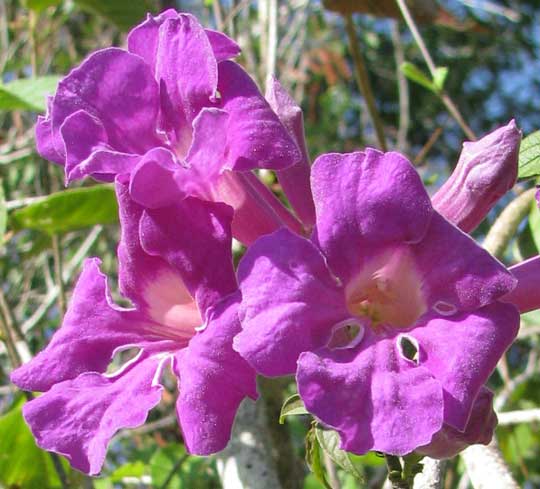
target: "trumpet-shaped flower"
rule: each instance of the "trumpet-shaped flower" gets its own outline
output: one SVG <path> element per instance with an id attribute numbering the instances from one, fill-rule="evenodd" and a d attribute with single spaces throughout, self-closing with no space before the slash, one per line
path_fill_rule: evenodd
<path id="1" fill-rule="evenodd" d="M 130 175 L 130 194 L 142 206 L 154 208 L 168 205 L 179 199 L 194 196 L 204 200 L 230 203 L 237 211 L 233 225 L 234 235 L 248 244 L 259 235 L 285 225 L 300 231 L 300 224 L 269 191 L 261 192 L 249 170 L 258 168 L 283 169 L 300 162 L 301 154 L 297 145 L 247 73 L 231 59 L 241 52 L 236 43 L 221 33 L 204 29 L 193 16 L 169 10 L 156 17 L 151 17 L 131 31 L 128 38 L 128 50 L 109 48 L 94 53 L 60 82 L 56 94 L 50 99 L 47 115 L 38 119 L 36 134 L 38 150 L 43 157 L 64 166 L 67 182 L 90 175 L 99 180 L 112 181 L 116 175 Z"/>
<path id="2" fill-rule="evenodd" d="M 169 363 L 178 380 L 180 392 L 176 407 L 186 446 L 193 454 L 209 454 L 223 449 L 229 440 L 231 428 L 238 405 L 246 397 L 256 398 L 255 372 L 232 348 L 232 338 L 240 329 L 237 313 L 239 298 L 231 257 L 230 207 L 190 198 L 172 206 L 154 210 L 145 210 L 130 199 L 126 183 L 116 182 L 123 233 L 118 251 L 120 290 L 135 306 L 127 309 L 118 306 L 110 299 L 105 276 L 100 272 L 98 259 L 88 260 L 79 279 L 62 326 L 54 335 L 48 346 L 32 360 L 12 373 L 12 381 L 23 389 L 45 392 L 24 406 L 23 413 L 41 447 L 65 455 L 75 468 L 90 474 L 97 474 L 102 467 L 109 441 L 119 429 L 139 426 L 144 422 L 150 409 L 159 403 L 163 389 L 160 382 L 163 367 Z M 108 366 L 117 351 L 137 347 L 139 354 L 117 371 L 107 374 Z"/>
<path id="3" fill-rule="evenodd" d="M 242 332 L 235 338 L 234 347 L 259 372 L 270 377 L 296 373 L 299 392 L 308 410 L 341 434 L 342 448 L 357 453 L 376 450 L 401 456 L 431 442 L 433 436 L 445 426 L 465 432 L 476 397 L 500 358 L 517 333 L 520 318 L 515 307 L 496 301 L 515 286 L 513 275 L 469 237 L 434 211 L 420 178 L 410 163 L 402 155 L 368 150 L 359 153 L 322 155 L 313 165 L 311 179 L 316 211 L 316 225 L 311 241 L 284 229 L 259 239 L 248 250 L 239 267 Z"/>

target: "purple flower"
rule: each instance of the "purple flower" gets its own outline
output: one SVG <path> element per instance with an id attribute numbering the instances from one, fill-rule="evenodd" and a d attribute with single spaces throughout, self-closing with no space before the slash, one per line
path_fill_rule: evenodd
<path id="1" fill-rule="evenodd" d="M 311 180 L 316 210 L 316 226 L 311 241 L 284 230 L 262 237 L 249 248 L 238 269 L 242 299 L 239 311 L 243 331 L 234 339 L 234 348 L 262 375 L 275 376 L 296 373 L 299 392 L 308 410 L 341 435 L 343 449 L 360 454 L 372 449 L 400 456 L 431 442 L 433 435 L 447 425 L 463 433 L 467 426 L 476 397 L 500 358 L 517 333 L 520 318 L 515 307 L 496 301 L 516 285 L 512 275 L 473 240 L 434 211 L 419 176 L 403 156 L 369 149 L 365 152 L 323 155 L 313 164 Z"/>
<path id="2" fill-rule="evenodd" d="M 488 134 L 477 141 L 464 143 L 456 168 L 449 178 L 433 197 L 434 208 L 446 218 L 464 231 L 469 232 L 473 231 L 486 216 L 491 209 L 504 194 L 513 187 L 517 178 L 519 148 L 522 134 L 512 119 L 508 124 Z"/>
<path id="3" fill-rule="evenodd" d="M 163 388 L 159 382 L 163 368 L 169 363 L 181 386 L 176 408 L 186 446 L 191 453 L 204 455 L 222 450 L 229 440 L 232 423 L 239 404 L 245 397 L 257 398 L 255 372 L 232 348 L 232 337 L 241 330 L 237 315 L 239 297 L 231 259 L 230 207 L 190 198 L 171 206 L 155 210 L 145 210 L 130 199 L 126 184 L 117 182 L 122 228 L 122 236 L 118 251 L 120 292 L 133 303 L 134 308 L 121 308 L 112 302 L 104 275 L 99 271 L 99 259 L 88 259 L 84 266 L 62 326 L 54 335 L 48 346 L 32 360 L 12 373 L 12 381 L 24 390 L 43 391 L 42 395 L 24 406 L 24 416 L 41 447 L 65 455 L 75 468 L 90 474 L 100 473 L 110 438 L 120 429 L 143 425 L 150 409 L 159 403 Z M 105 373 L 115 353 L 128 348 L 138 348 L 139 354 L 116 372 Z"/>
<path id="4" fill-rule="evenodd" d="M 258 168 L 283 169 L 301 161 L 301 153 L 295 142 L 247 73 L 231 59 L 241 51 L 234 41 L 217 32 L 203 29 L 193 16 L 169 10 L 156 17 L 151 17 L 131 31 L 128 38 L 128 50 L 109 48 L 94 53 L 62 80 L 54 97 L 50 99 L 47 115 L 39 118 L 36 130 L 38 152 L 45 158 L 65 166 L 66 182 L 89 175 L 99 180 L 112 181 L 116 175 L 130 175 L 130 193 L 142 206 L 156 208 L 193 195 L 204 200 L 230 203 L 238 212 L 232 225 L 234 235 L 247 244 L 264 232 L 270 232 L 284 225 L 300 232 L 300 224 L 269 190 L 258 195 L 250 170 Z"/>

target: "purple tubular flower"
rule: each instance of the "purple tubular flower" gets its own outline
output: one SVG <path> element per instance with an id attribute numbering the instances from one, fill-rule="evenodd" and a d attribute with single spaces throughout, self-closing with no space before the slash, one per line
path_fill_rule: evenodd
<path id="1" fill-rule="evenodd" d="M 302 156 L 297 144 L 246 72 L 230 59 L 239 53 L 239 47 L 224 34 L 204 29 L 193 16 L 169 10 L 156 17 L 150 17 L 132 30 L 128 38 L 128 50 L 109 48 L 94 53 L 60 82 L 55 96 L 50 99 L 46 116 L 39 118 L 36 130 L 38 152 L 44 157 L 65 167 L 67 182 L 90 175 L 101 181 L 113 181 L 117 175 L 129 175 L 133 198 L 144 207 L 166 206 L 189 195 L 211 201 L 221 201 L 220 190 L 225 173 L 247 172 L 259 168 L 282 169 L 300 162 Z M 252 203 L 251 191 L 240 177 L 233 176 L 244 193 L 243 204 L 251 209 L 250 218 L 254 214 L 272 231 L 293 221 L 293 230 L 302 229 L 272 193 Z M 278 216 L 275 223 L 268 216 L 276 206 L 281 206 L 280 214 L 289 214 L 285 221 Z M 245 236 L 252 223 L 239 222 L 233 224 L 233 233 L 240 226 L 240 235 Z M 164 183 L 163 195 L 154 191 Z M 247 235 L 248 244 L 258 236 Z"/>
<path id="2" fill-rule="evenodd" d="M 476 228 L 495 204 L 506 192 L 512 188 L 517 178 L 518 156 L 522 133 L 517 127 L 515 121 L 511 120 L 507 125 L 497 129 L 475 142 L 465 142 L 455 170 L 449 178 L 433 197 L 433 207 L 447 219 L 465 232 L 470 232 Z"/>
<path id="3" fill-rule="evenodd" d="M 160 400 L 162 389 L 160 378 L 163 367 L 170 362 L 182 388 L 177 403 L 177 412 L 187 448 L 191 453 L 205 455 L 222 450 L 228 441 L 234 417 L 239 404 L 246 397 L 257 398 L 255 372 L 232 348 L 232 338 L 241 330 L 237 312 L 240 298 L 232 265 L 230 225 L 231 213 L 229 206 L 188 198 L 172 206 L 147 211 L 131 200 L 126 182 L 116 181 L 123 235 L 118 249 L 120 290 L 135 306 L 129 309 L 121 308 L 110 300 L 105 276 L 100 272 L 98 259 L 87 260 L 74 291 L 72 300 L 62 326 L 54 335 L 48 346 L 32 360 L 12 373 L 12 381 L 25 390 L 41 391 L 45 394 L 25 404 L 23 413 L 41 447 L 65 455 L 75 468 L 92 475 L 100 472 L 110 439 L 119 429 L 139 426 L 144 423 L 148 413 Z M 137 347 L 139 354 L 116 372 L 105 373 L 116 352 Z"/>
<path id="4" fill-rule="evenodd" d="M 234 338 L 234 348 L 260 373 L 271 377 L 296 373 L 299 392 L 308 410 L 340 434 L 343 449 L 360 454 L 372 449 L 401 456 L 429 443 L 444 425 L 465 433 L 476 397 L 502 355 L 517 334 L 519 315 L 515 307 L 496 300 L 513 289 L 516 281 L 506 268 L 472 240 L 434 211 L 417 172 L 402 155 L 369 150 L 348 154 L 330 154 L 319 157 L 312 167 L 311 183 L 316 209 L 316 226 L 311 241 L 284 229 L 255 241 L 241 261 L 238 273 L 242 298 L 239 313 L 243 331 Z"/>
<path id="5" fill-rule="evenodd" d="M 284 170 L 277 171 L 277 175 L 284 192 L 296 213 L 307 229 L 311 229 L 315 223 L 315 210 L 310 185 L 310 162 L 305 140 L 302 110 L 276 79 L 272 76 L 268 81 L 265 95 L 271 106 L 296 142 L 301 151 L 302 156 L 301 160 L 291 167 Z"/>
<path id="6" fill-rule="evenodd" d="M 470 445 L 477 444 L 482 444 L 486 445 L 490 443 L 497 424 L 497 417 L 493 409 L 493 393 L 485 387 L 482 387 L 475 400 L 471 413 L 470 418 L 464 431 L 460 431 L 445 424 L 442 429 L 434 435 L 430 443 L 427 445 L 417 448 L 417 452 L 430 457 L 438 459 L 452 458 Z"/>
<path id="7" fill-rule="evenodd" d="M 518 281 L 516 288 L 506 295 L 501 298 L 502 301 L 513 304 L 519 309 L 520 313 L 525 313 L 540 308 L 540 288 L 538 285 L 540 274 L 540 256 L 535 256 L 509 268 Z"/>

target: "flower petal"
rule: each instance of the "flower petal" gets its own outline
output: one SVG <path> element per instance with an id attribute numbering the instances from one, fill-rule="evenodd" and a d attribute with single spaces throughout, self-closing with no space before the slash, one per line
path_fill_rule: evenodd
<path id="1" fill-rule="evenodd" d="M 237 43 L 223 33 L 210 29 L 205 29 L 205 32 L 212 47 L 215 57 L 218 62 L 233 58 L 237 56 L 241 53 L 241 50 Z"/>
<path id="2" fill-rule="evenodd" d="M 65 164 L 66 184 L 89 175 L 100 181 L 113 181 L 116 174 L 129 174 L 140 159 L 139 155 L 118 152 L 111 148 L 108 142 L 108 137 L 104 126 L 100 121 L 83 110 L 80 110 L 68 116 L 61 127 L 61 135 L 64 142 L 66 155 Z"/>
<path id="3" fill-rule="evenodd" d="M 186 445 L 190 454 L 207 455 L 222 450 L 228 444 L 235 415 L 241 401 L 246 397 L 257 399 L 256 378 L 255 371 L 232 348 L 233 337 L 241 330 L 237 315 L 237 309 L 240 298 L 238 293 L 226 298 L 215 307 L 210 314 L 207 327 L 190 341 L 189 346 L 178 355 L 175 369 L 179 377 L 180 393 L 177 403 L 177 411 Z"/>
<path id="4" fill-rule="evenodd" d="M 176 173 L 188 171 L 179 164 L 175 156 L 170 150 L 163 148 L 154 148 L 143 156 L 131 174 L 130 183 L 130 195 L 136 202 L 145 207 L 156 208 L 167 206 L 186 197 L 186 189 L 180 187 L 175 177 Z"/>
<path id="5" fill-rule="evenodd" d="M 234 170 L 244 171 L 256 168 L 282 169 L 290 166 L 301 160 L 301 154 L 296 144 L 258 89 L 255 83 L 239 65 L 231 61 L 223 61 L 218 64 L 219 76 L 218 89 L 221 96 L 221 108 L 230 114 L 228 141 L 228 167 Z"/>
<path id="6" fill-rule="evenodd" d="M 133 345 L 141 347 L 151 343 L 161 343 L 164 349 L 170 343 L 147 331 L 145 327 L 148 321 L 134 310 L 121 309 L 113 304 L 109 296 L 105 276 L 99 271 L 99 259 L 88 259 L 84 264 L 83 270 L 78 280 L 67 312 L 61 328 L 56 332 L 48 346 L 30 361 L 11 373 L 11 381 L 24 390 L 47 391 L 53 384 L 77 377 L 84 372 L 105 372 L 116 349 L 123 346 Z M 154 345 L 159 349 L 159 344 Z"/>
<path id="7" fill-rule="evenodd" d="M 267 376 L 287 375 L 295 372 L 297 359 L 302 352 L 322 347 L 328 342 L 334 325 L 349 317 L 344 302 L 344 293 L 329 272 L 323 257 L 311 242 L 283 229 L 258 240 L 250 247 L 240 263 L 238 273 L 242 298 L 239 313 L 243 330 L 235 339 L 234 348 L 259 372 Z"/>
<path id="8" fill-rule="evenodd" d="M 439 380 L 444 390 L 444 422 L 461 431 L 465 430 L 474 401 L 481 387 L 485 384 L 503 353 L 510 346 L 516 335 L 519 327 L 519 313 L 514 306 L 496 302 L 469 314 L 464 313 L 448 318 L 435 317 L 407 332 L 419 343 L 419 362 Z"/>
<path id="9" fill-rule="evenodd" d="M 150 410 L 160 402 L 162 387 L 155 379 L 160 368 L 161 359 L 156 356 L 138 359 L 117 375 L 110 377 L 94 373 L 85 373 L 73 379 L 55 385 L 43 395 L 25 404 L 23 414 L 41 448 L 65 455 L 76 469 L 91 475 L 99 474 L 104 462 L 108 443 L 113 435 L 122 428 L 134 428 L 143 424 Z"/>
<path id="10" fill-rule="evenodd" d="M 47 112 L 45 116 L 38 116 L 35 130 L 35 134 L 37 151 L 44 159 L 62 165 L 64 164 L 65 158 L 63 143 L 59 137 L 55 138 L 53 134 L 51 116 L 53 97 L 48 97 L 47 106 Z"/>
<path id="11" fill-rule="evenodd" d="M 131 199 L 127 186 L 117 179 L 116 188 L 119 205 L 122 235 L 118 249 L 119 265 L 119 284 L 121 293 L 132 301 L 140 311 L 159 324 L 165 326 L 173 327 L 175 335 L 181 336 L 181 331 L 186 332 L 186 339 L 193 335 L 196 327 L 200 327 L 203 322 L 199 311 L 192 296 L 183 281 L 181 274 L 162 257 L 150 255 L 143 250 L 139 232 L 140 223 L 144 209 Z"/>
<path id="12" fill-rule="evenodd" d="M 182 278 L 185 285 L 199 307 L 204 319 L 208 308 L 230 293 L 237 289 L 236 280 L 232 264 L 230 223 L 232 219 L 232 208 L 223 204 L 206 202 L 190 197 L 174 205 L 157 209 L 146 209 L 143 214 L 140 226 L 140 238 L 144 250 L 151 255 L 162 257 Z"/>
<path id="13" fill-rule="evenodd" d="M 467 235 L 435 212 L 423 241 L 411 247 L 414 254 L 414 260 L 423 279 L 427 303 L 444 314 L 443 306 L 448 314 L 460 310 L 471 311 L 490 303 L 513 289 L 517 282 L 510 272 L 497 260 L 477 244 Z"/>
<path id="14" fill-rule="evenodd" d="M 313 165 L 311 178 L 317 218 L 314 238 L 327 258 L 330 267 L 346 284 L 361 268 L 363 263 L 384 246 L 392 244 L 419 242 L 425 235 L 433 212 L 430 201 L 419 176 L 410 163 L 398 153 L 384 153 L 368 148 L 365 153 L 361 152 L 346 154 L 326 154 L 318 158 Z"/>
<path id="15" fill-rule="evenodd" d="M 417 366 L 413 362 L 402 357 L 398 349 L 396 337 L 378 337 L 368 328 L 362 342 L 354 349 L 321 349 L 314 353 L 310 352 L 303 353 L 299 359 L 297 377 L 298 389 L 307 409 L 323 422 L 339 432 L 344 450 L 359 454 L 374 450 L 394 455 L 404 455 L 429 442 L 434 434 L 441 429 L 443 421 L 443 402 L 441 385 L 425 367 Z"/>
<path id="16" fill-rule="evenodd" d="M 71 71 L 59 84 L 52 106 L 52 129 L 54 138 L 59 134 L 60 128 L 69 115 L 82 110 L 101 123 L 107 136 L 109 146 L 116 151 L 133 154 L 144 154 L 148 148 L 162 145 L 156 134 L 156 120 L 159 108 L 159 99 L 158 86 L 149 68 L 141 58 L 117 48 L 109 48 L 97 52 L 88 57 L 79 67 Z"/>
<path id="17" fill-rule="evenodd" d="M 154 59 L 145 59 L 153 69 L 160 86 L 162 117 L 162 129 L 168 133 L 181 154 L 186 154 L 191 138 L 191 123 L 203 107 L 210 105 L 211 99 L 215 93 L 218 77 L 217 64 L 212 47 L 202 27 L 194 16 L 187 14 L 179 14 L 175 17 L 167 17 L 159 27 L 159 34 Z"/>

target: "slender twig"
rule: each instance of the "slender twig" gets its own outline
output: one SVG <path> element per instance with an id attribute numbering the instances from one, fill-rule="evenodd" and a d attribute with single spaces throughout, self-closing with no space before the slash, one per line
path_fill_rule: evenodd
<path id="1" fill-rule="evenodd" d="M 437 141 L 443 132 L 443 127 L 437 127 L 415 158 L 413 163 L 416 167 L 422 165 L 427 155 L 431 149 Z"/>
<path id="2" fill-rule="evenodd" d="M 507 425 L 525 423 L 540 422 L 540 409 L 528 409 L 526 410 L 512 411 L 497 413 L 498 421 L 499 425 Z"/>
<path id="3" fill-rule="evenodd" d="M 174 476 L 178 471 L 181 467 L 184 462 L 189 458 L 189 454 L 185 454 L 177 461 L 171 469 L 167 477 L 163 483 L 160 487 L 160 489 L 165 489 L 168 487 Z"/>
<path id="4" fill-rule="evenodd" d="M 520 195 L 511 202 L 500 214 L 489 231 L 483 243 L 483 247 L 493 255 L 499 258 L 503 255 L 509 243 L 515 235 L 519 225 L 528 214 L 535 195 L 536 189 L 531 188 Z"/>
<path id="5" fill-rule="evenodd" d="M 376 103 L 371 86 L 367 69 L 365 65 L 363 57 L 359 47 L 359 40 L 357 36 L 355 26 L 351 15 L 344 15 L 345 25 L 348 38 L 351 55 L 353 59 L 358 87 L 366 102 L 371 121 L 376 133 L 378 143 L 382 150 L 386 151 L 387 147 L 384 132 L 384 127 L 376 106 Z"/>
<path id="6" fill-rule="evenodd" d="M 213 1 L 212 2 L 212 7 L 215 20 L 217 29 L 222 32 L 224 25 L 223 16 L 221 4 L 219 0 L 215 0 Z"/>
<path id="7" fill-rule="evenodd" d="M 268 0 L 268 39 L 266 63 L 266 83 L 270 78 L 270 77 L 276 74 L 276 62 L 278 38 L 278 11 L 277 0 Z"/>
<path id="8" fill-rule="evenodd" d="M 431 76 L 435 79 L 437 71 L 437 68 L 427 48 L 405 1 L 403 0 L 396 0 L 396 1 L 405 21 L 415 40 L 429 69 Z M 459 125 L 470 140 L 475 140 L 476 138 L 475 134 L 465 121 L 459 110 L 447 93 L 444 90 L 439 93 L 441 100 L 449 112 Z"/>
<path id="9" fill-rule="evenodd" d="M 59 310 L 62 317 L 66 314 L 66 295 L 62 272 L 63 264 L 60 241 L 60 236 L 55 234 L 51 237 L 53 251 L 54 265 L 54 277 L 58 291 L 57 301 Z"/>
<path id="10" fill-rule="evenodd" d="M 398 22 L 393 21 L 391 32 L 396 64 L 396 73 L 398 84 L 399 108 L 399 122 L 396 145 L 398 151 L 407 152 L 407 136 L 410 122 L 409 105 L 409 89 L 407 80 L 404 73 L 400 68 L 405 61 L 404 51 Z"/>

